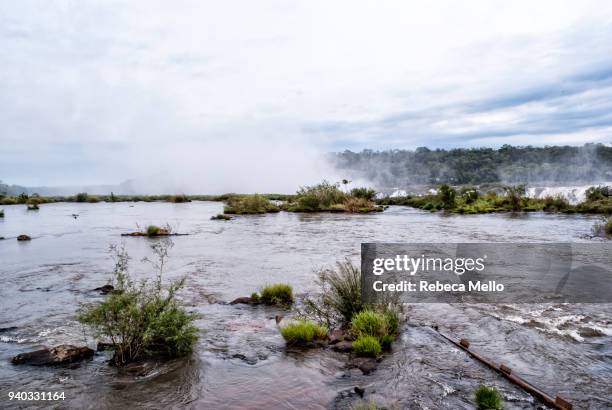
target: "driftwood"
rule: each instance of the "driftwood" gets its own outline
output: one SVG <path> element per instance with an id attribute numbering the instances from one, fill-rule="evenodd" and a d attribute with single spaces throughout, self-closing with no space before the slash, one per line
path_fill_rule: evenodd
<path id="1" fill-rule="evenodd" d="M 514 373 L 511 368 L 503 364 L 498 364 L 474 351 L 470 349 L 470 344 L 468 340 L 463 338 L 458 341 L 446 335 L 439 331 L 437 326 L 432 327 L 444 338 L 463 350 L 481 362 L 500 373 L 509 380 L 544 402 L 548 405 L 560 410 L 572 410 L 572 404 L 558 396 L 554 398 L 540 389 Z"/>

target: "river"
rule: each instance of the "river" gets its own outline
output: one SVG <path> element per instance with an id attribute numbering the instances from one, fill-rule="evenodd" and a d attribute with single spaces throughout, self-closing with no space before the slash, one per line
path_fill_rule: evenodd
<path id="1" fill-rule="evenodd" d="M 449 215 L 393 206 L 383 213 L 362 215 L 277 213 L 260 216 L 239 216 L 230 221 L 211 221 L 210 217 L 222 211 L 222 203 L 194 202 L 181 204 L 161 203 L 59 203 L 42 205 L 40 211 L 26 211 L 25 206 L 5 206 L 5 215 L 0 224 L 0 280 L 0 407 L 54 407 L 54 403 L 8 402 L 8 391 L 64 391 L 66 399 L 60 408 L 288 408 L 350 408 L 356 400 L 349 392 L 357 385 L 366 388 L 366 399 L 388 407 L 424 409 L 472 409 L 474 389 L 481 383 L 496 386 L 506 398 L 506 408 L 528 409 L 536 406 L 530 396 L 445 341 L 429 327 L 434 323 L 449 334 L 468 338 L 476 349 L 496 360 L 500 360 L 549 393 L 569 399 L 578 408 L 612 408 L 612 307 L 608 305 L 517 305 L 415 304 L 406 306 L 408 321 L 391 353 L 374 373 L 366 376 L 345 368 L 346 356 L 332 351 L 287 352 L 274 317 L 285 313 L 275 308 L 224 304 L 238 296 L 247 296 L 269 283 L 290 283 L 299 297 L 315 290 L 316 270 L 347 258 L 358 262 L 362 242 L 583 242 L 598 218 L 590 216 L 534 213 L 526 214 Z M 188 277 L 181 296 L 190 310 L 202 314 L 196 325 L 203 330 L 193 356 L 159 364 L 145 377 L 124 376 L 108 365 L 108 353 L 99 353 L 91 360 L 71 367 L 43 368 L 11 365 L 10 358 L 21 352 L 62 343 L 94 345 L 75 318 L 77 306 L 103 298 L 91 289 L 107 284 L 113 264 L 108 252 L 109 245 L 124 243 L 130 255 L 133 275 L 143 278 L 154 274 L 142 258 L 151 255 L 150 246 L 156 239 L 123 237 L 119 235 L 150 224 L 167 224 L 186 236 L 174 237 L 166 278 Z M 33 236 L 32 242 L 18 242 L 14 238 L 21 233 Z"/>

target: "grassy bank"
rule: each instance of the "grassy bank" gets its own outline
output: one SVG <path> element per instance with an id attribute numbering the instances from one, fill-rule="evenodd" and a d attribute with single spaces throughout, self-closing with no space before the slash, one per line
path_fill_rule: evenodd
<path id="1" fill-rule="evenodd" d="M 437 193 L 421 196 L 412 196 L 382 199 L 376 202 L 383 205 L 402 205 L 432 211 L 444 210 L 449 212 L 463 214 L 476 214 L 500 212 L 531 212 L 542 211 L 546 212 L 579 213 L 612 214 L 612 197 L 606 187 L 592 187 L 587 191 L 585 201 L 576 205 L 571 205 L 568 201 L 561 197 L 530 198 L 526 196 L 525 186 L 521 185 L 504 187 L 501 193 L 494 191 L 483 193 L 474 188 L 466 187 L 458 189 L 445 185 L 438 187 Z"/>

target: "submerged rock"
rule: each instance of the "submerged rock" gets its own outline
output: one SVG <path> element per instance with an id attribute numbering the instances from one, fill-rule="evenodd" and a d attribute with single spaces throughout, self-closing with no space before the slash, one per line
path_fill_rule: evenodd
<path id="1" fill-rule="evenodd" d="M 213 216 L 209 219 L 214 220 L 223 220 L 225 221 L 230 220 L 233 218 L 227 215 L 221 214 L 217 214 L 219 215 Z"/>
<path id="2" fill-rule="evenodd" d="M 379 362 L 376 358 L 369 358 L 357 357 L 352 359 L 349 363 L 349 368 L 358 368 L 365 375 L 369 374 L 377 369 Z"/>
<path id="3" fill-rule="evenodd" d="M 332 345 L 332 349 L 339 352 L 347 353 L 352 351 L 353 349 L 352 343 L 351 341 L 343 340 Z"/>
<path id="4" fill-rule="evenodd" d="M 14 364 L 27 364 L 35 366 L 47 366 L 58 365 L 76 362 L 93 356 L 94 351 L 86 346 L 78 347 L 71 345 L 59 345 L 50 349 L 49 348 L 23 353 L 13 357 L 12 362 Z"/>
<path id="5" fill-rule="evenodd" d="M 334 329 L 334 330 L 330 332 L 329 339 L 329 345 L 333 345 L 342 341 L 349 340 L 350 340 L 348 333 L 341 329 Z"/>
<path id="6" fill-rule="evenodd" d="M 113 286 L 109 284 L 93 289 L 94 291 L 98 291 L 102 294 L 104 295 L 110 293 L 114 291 L 114 286 Z"/>
<path id="7" fill-rule="evenodd" d="M 259 302 L 255 302 L 251 297 L 240 297 L 235 299 L 229 303 L 230 305 L 239 304 L 255 304 Z"/>
<path id="8" fill-rule="evenodd" d="M 13 326 L 9 327 L 6 327 L 0 328 L 0 333 L 10 332 L 18 329 L 17 327 Z"/>
<path id="9" fill-rule="evenodd" d="M 17 238 L 18 241 L 27 241 L 31 240 L 31 237 L 27 235 L 23 234 L 21 236 L 20 234 Z"/>

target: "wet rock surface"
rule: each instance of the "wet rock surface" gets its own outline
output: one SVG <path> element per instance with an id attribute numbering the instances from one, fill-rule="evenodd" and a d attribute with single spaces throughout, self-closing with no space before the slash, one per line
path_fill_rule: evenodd
<path id="1" fill-rule="evenodd" d="M 348 341 L 344 340 L 346 341 L 341 341 L 336 343 L 332 345 L 332 349 L 339 352 L 347 353 L 352 351 L 353 350 L 352 341 Z"/>
<path id="2" fill-rule="evenodd" d="M 32 238 L 30 236 L 23 234 L 21 236 L 20 234 L 17 238 L 18 241 L 30 241 Z"/>
<path id="3" fill-rule="evenodd" d="M 93 356 L 94 352 L 93 350 L 87 347 L 78 347 L 71 345 L 59 345 L 52 348 L 47 348 L 30 352 L 23 353 L 13 357 L 12 362 L 14 364 L 26 364 L 36 366 L 49 366 L 73 363 Z"/>
<path id="4" fill-rule="evenodd" d="M 104 295 L 108 294 L 114 291 L 114 286 L 113 286 L 109 284 L 93 289 L 93 291 L 95 291 L 99 292 Z"/>
<path id="5" fill-rule="evenodd" d="M 351 359 L 347 366 L 350 368 L 357 368 L 362 371 L 363 374 L 366 375 L 371 373 L 377 369 L 380 359 L 372 358 L 355 357 Z"/>
<path id="6" fill-rule="evenodd" d="M 239 297 L 228 303 L 231 305 L 240 304 L 256 304 L 259 302 L 252 301 L 254 300 L 250 297 Z"/>

